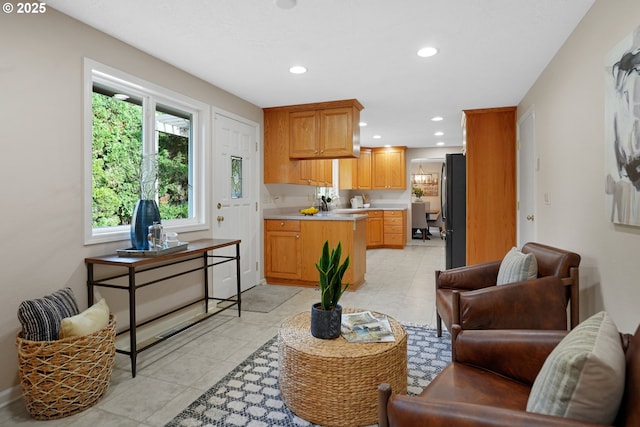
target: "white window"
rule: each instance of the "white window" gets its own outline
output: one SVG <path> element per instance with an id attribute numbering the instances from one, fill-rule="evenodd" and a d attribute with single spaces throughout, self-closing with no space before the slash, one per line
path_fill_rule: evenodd
<path id="1" fill-rule="evenodd" d="M 130 221 L 136 203 L 140 198 L 155 199 L 158 204 L 164 229 L 181 232 L 208 228 L 205 195 L 205 143 L 209 130 L 209 109 L 207 105 L 91 60 L 85 58 L 85 91 L 84 174 L 85 244 L 129 239 Z M 157 178 L 151 187 L 142 185 L 142 163 L 148 164 L 150 158 L 157 166 Z"/>

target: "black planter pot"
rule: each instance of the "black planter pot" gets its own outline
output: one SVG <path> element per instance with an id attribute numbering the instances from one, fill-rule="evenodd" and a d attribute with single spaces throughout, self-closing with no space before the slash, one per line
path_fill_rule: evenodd
<path id="1" fill-rule="evenodd" d="M 339 337 L 341 333 L 341 321 L 342 309 L 341 305 L 337 305 L 335 309 L 331 310 L 321 310 L 321 303 L 317 303 L 312 306 L 311 313 L 311 332 L 312 336 L 322 339 L 334 339 Z"/>

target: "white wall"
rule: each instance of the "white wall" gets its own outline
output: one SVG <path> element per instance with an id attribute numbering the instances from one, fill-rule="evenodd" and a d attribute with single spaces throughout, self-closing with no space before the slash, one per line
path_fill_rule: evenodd
<path id="1" fill-rule="evenodd" d="M 616 226 L 609 222 L 605 213 L 604 128 L 604 59 L 607 52 L 640 24 L 640 3 L 636 0 L 597 0 L 594 5 L 518 106 L 519 115 L 534 107 L 536 144 L 541 168 L 536 174 L 536 213 L 538 241 L 574 251 L 582 255 L 580 274 L 581 320 L 604 308 L 610 313 L 620 329 L 626 332 L 634 332 L 640 320 L 637 307 L 640 300 L 638 249 L 640 245 L 640 228 Z M 550 205 L 544 205 L 543 195 L 547 191 L 550 195 Z"/>
<path id="2" fill-rule="evenodd" d="M 0 120 L 2 152 L 0 156 L 0 181 L 2 185 L 2 211 L 0 223 L 0 291 L 0 404 L 13 396 L 9 389 L 17 383 L 17 362 L 15 338 L 20 328 L 16 313 L 21 301 L 42 296 L 67 285 L 72 288 L 82 309 L 87 306 L 85 257 L 112 253 L 128 242 L 83 246 L 82 161 L 82 107 L 83 57 L 88 57 L 167 88 L 244 117 L 262 125 L 262 110 L 255 106 L 49 8 L 44 15 L 0 14 Z M 156 296 L 155 292 L 143 294 L 152 310 L 171 297 L 171 289 Z M 184 236 L 188 239 L 211 237 L 211 230 Z M 127 306 L 124 302 L 113 307 L 116 311 Z M 118 313 L 119 319 L 126 323 L 127 315 Z"/>

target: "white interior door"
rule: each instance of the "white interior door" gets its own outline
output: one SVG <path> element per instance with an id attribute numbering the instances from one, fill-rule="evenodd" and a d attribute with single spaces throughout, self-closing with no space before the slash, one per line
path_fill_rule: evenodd
<path id="1" fill-rule="evenodd" d="M 213 119 L 214 137 L 213 205 L 212 216 L 213 237 L 224 239 L 240 239 L 241 290 L 245 290 L 258 283 L 257 261 L 258 245 L 257 225 L 259 216 L 257 211 L 258 193 L 258 153 L 257 148 L 259 125 L 225 113 L 216 112 Z M 212 293 L 215 298 L 227 298 L 236 294 L 237 284 L 235 263 L 231 262 L 213 267 Z M 226 255 L 235 255 L 235 247 L 228 247 L 215 253 Z"/>
<path id="2" fill-rule="evenodd" d="M 532 106 L 521 118 L 518 122 L 518 139 L 519 143 L 518 158 L 518 247 L 522 247 L 523 244 L 530 241 L 535 241 L 536 237 L 535 206 L 535 175 L 537 159 L 536 160 L 535 137 L 535 116 Z"/>

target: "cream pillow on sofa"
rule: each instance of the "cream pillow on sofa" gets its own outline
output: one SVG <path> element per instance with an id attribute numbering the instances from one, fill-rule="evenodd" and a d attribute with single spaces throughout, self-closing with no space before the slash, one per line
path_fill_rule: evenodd
<path id="1" fill-rule="evenodd" d="M 549 355 L 533 384 L 527 405 L 527 411 L 576 419 L 609 425 L 614 422 L 623 395 L 625 384 L 625 356 L 616 325 L 606 312 L 602 311 L 581 323 L 566 336 Z"/>
<path id="2" fill-rule="evenodd" d="M 79 314 L 71 317 L 63 318 L 60 324 L 60 338 L 64 338 L 91 334 L 104 328 L 108 325 L 109 319 L 109 308 L 104 298 L 100 301 Z"/>
<path id="3" fill-rule="evenodd" d="M 528 280 L 536 278 L 538 272 L 537 261 L 533 253 L 524 254 L 514 246 L 505 256 L 501 262 L 497 278 L 496 284 L 500 285 Z"/>

